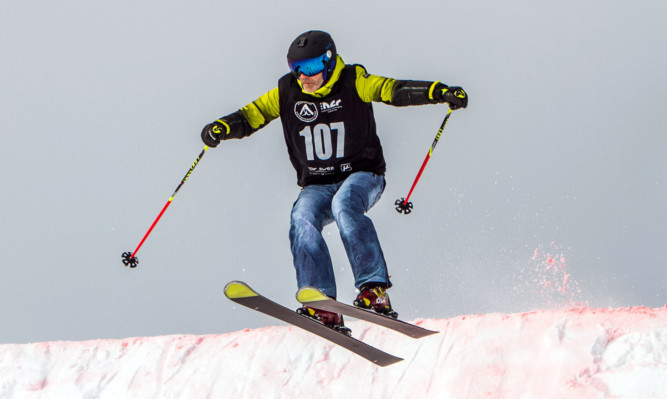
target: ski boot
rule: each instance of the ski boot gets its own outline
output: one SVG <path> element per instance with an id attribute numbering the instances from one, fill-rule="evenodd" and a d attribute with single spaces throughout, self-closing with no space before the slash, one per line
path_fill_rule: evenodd
<path id="1" fill-rule="evenodd" d="M 344 325 L 343 315 L 306 306 L 296 309 L 297 313 L 313 319 L 330 328 L 347 336 L 351 336 L 351 329 Z"/>
<path id="2" fill-rule="evenodd" d="M 394 318 L 398 318 L 398 313 L 393 310 L 388 296 L 386 292 L 386 289 L 378 285 L 368 285 L 362 287 L 357 297 L 353 302 L 354 306 L 364 309 L 371 309 L 378 313 Z"/>

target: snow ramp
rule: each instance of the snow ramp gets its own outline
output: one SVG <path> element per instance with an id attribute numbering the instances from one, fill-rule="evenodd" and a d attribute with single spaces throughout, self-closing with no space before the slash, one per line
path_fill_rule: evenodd
<path id="1" fill-rule="evenodd" d="M 385 368 L 379 367 L 307 332 L 285 325 L 217 335 L 177 335 L 109 340 L 0 345 L 0 398 L 295 398 L 299 397 L 338 398 L 545 398 L 667 398 L 667 306 L 662 308 L 635 307 L 616 309 L 581 308 L 509 314 L 468 315 L 449 319 L 417 320 L 413 322 L 441 333 L 417 340 L 361 321 L 350 323 L 354 336 L 406 360 Z"/>

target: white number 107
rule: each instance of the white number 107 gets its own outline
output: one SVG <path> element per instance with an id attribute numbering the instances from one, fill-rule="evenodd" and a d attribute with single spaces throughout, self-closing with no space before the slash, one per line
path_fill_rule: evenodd
<path id="1" fill-rule="evenodd" d="M 332 130 L 336 132 L 336 158 L 344 158 L 345 129 L 343 122 L 334 122 L 330 127 L 326 124 L 318 124 L 313 128 L 306 126 L 303 130 L 299 132 L 300 136 L 304 137 L 307 157 L 308 162 L 315 160 L 315 155 L 321 160 L 327 160 L 331 158 L 333 154 Z"/>

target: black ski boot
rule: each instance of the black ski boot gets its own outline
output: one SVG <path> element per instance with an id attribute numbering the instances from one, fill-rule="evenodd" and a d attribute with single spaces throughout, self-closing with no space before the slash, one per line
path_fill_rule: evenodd
<path id="1" fill-rule="evenodd" d="M 347 336 L 351 336 L 351 329 L 344 325 L 343 315 L 314 308 L 308 306 L 304 306 L 296 310 L 297 313 L 316 320 L 327 327 L 330 328 Z"/>
<path id="2" fill-rule="evenodd" d="M 385 288 L 377 285 L 367 285 L 362 287 L 357 297 L 353 302 L 354 306 L 365 309 L 371 309 L 378 313 L 394 318 L 398 318 L 398 313 L 393 310 Z"/>

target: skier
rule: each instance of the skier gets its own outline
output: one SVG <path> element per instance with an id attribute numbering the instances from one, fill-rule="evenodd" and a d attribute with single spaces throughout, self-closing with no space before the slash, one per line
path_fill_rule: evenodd
<path id="1" fill-rule="evenodd" d="M 362 65 L 345 65 L 329 33 L 313 30 L 299 35 L 290 45 L 287 56 L 290 71 L 279 79 L 278 86 L 244 107 L 205 126 L 201 134 L 202 141 L 209 147 L 216 147 L 221 140 L 238 139 L 249 136 L 280 116 L 288 153 L 297 174 L 298 184 L 302 189 L 292 209 L 289 235 L 298 287 L 313 286 L 332 298 L 336 299 L 336 286 L 331 258 L 321 231 L 327 225 L 336 222 L 359 292 L 354 305 L 393 317 L 398 317 L 391 305 L 386 290 L 392 286 L 384 256 L 372 221 L 365 214 L 379 199 L 385 187 L 385 162 L 373 114 L 372 101 L 401 106 L 447 103 L 451 109 L 467 108 L 468 96 L 461 87 L 448 86 L 439 82 L 399 80 L 369 74 Z M 298 311 L 348 335 L 350 331 L 345 326 L 341 315 L 307 307 Z"/>

